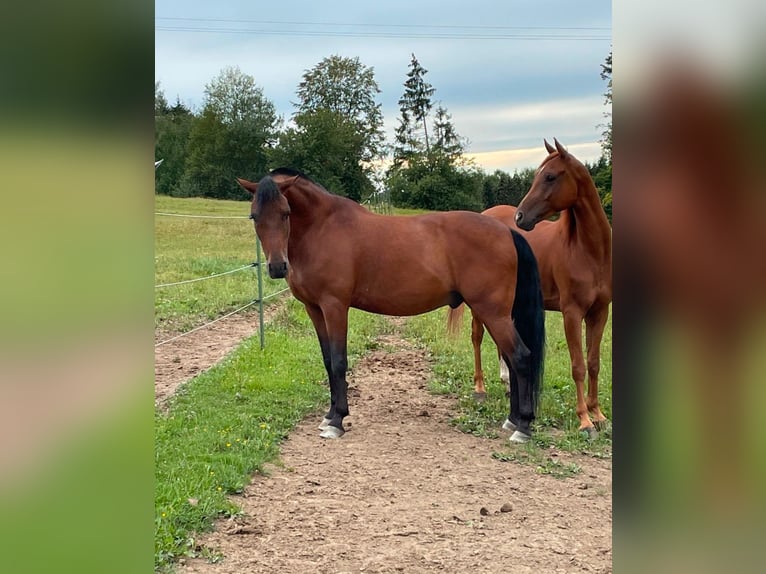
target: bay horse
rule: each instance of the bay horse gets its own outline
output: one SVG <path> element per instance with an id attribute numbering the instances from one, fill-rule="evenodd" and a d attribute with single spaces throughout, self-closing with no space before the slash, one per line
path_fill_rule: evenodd
<path id="1" fill-rule="evenodd" d="M 256 183 L 237 178 L 238 183 L 252 194 L 251 216 L 266 256 L 269 275 L 273 278 L 285 278 L 293 295 L 303 303 L 317 334 L 330 388 L 330 407 L 319 426 L 322 438 L 340 438 L 344 433 L 343 420 L 349 413 L 346 378 L 348 313 L 350 307 L 373 313 L 406 317 L 428 312 L 445 305 L 455 307 L 465 302 L 485 325 L 518 380 L 510 394 L 510 418 L 518 427 L 511 438 L 514 443 L 529 440 L 541 386 L 545 341 L 542 293 L 536 259 L 526 240 L 501 222 L 472 212 L 457 211 L 408 216 L 378 215 L 347 198 L 332 194 L 299 171 L 279 167 Z"/>
<path id="2" fill-rule="evenodd" d="M 600 409 L 598 395 L 598 377 L 600 369 L 600 346 L 612 296 L 611 229 L 592 179 L 586 167 L 554 139 L 555 147 L 543 140 L 548 155 L 537 170 L 532 185 L 518 207 L 499 205 L 486 210 L 482 213 L 523 231 L 538 261 L 546 310 L 560 311 L 564 319 L 564 327 L 570 356 L 572 377 L 575 383 L 577 396 L 576 412 L 580 422 L 579 429 L 594 437 L 597 433 L 594 422 L 600 427 L 608 422 Z M 475 368 L 474 373 L 475 399 L 482 400 L 486 395 L 481 360 L 481 345 L 484 333 L 483 321 L 474 314 L 472 324 L 472 338 Z M 459 327 L 463 306 L 448 312 L 448 330 L 454 334 Z M 582 323 L 584 319 L 586 328 L 588 391 L 586 400 L 584 389 L 586 369 L 582 348 Z M 508 387 L 510 374 L 502 357 L 500 363 L 501 377 Z M 545 221 L 557 212 L 561 214 L 557 221 Z M 506 421 L 503 428 L 513 428 L 512 422 Z"/>

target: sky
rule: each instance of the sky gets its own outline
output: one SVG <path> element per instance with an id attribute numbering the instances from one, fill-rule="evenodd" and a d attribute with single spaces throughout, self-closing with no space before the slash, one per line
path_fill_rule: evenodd
<path id="1" fill-rule="evenodd" d="M 534 0 L 415 1 L 389 0 L 385 2 L 283 0 L 279 2 L 224 0 L 215 3 L 196 0 L 157 0 L 155 4 L 155 79 L 171 104 L 177 100 L 197 111 L 203 104 L 205 86 L 227 66 L 236 66 L 253 77 L 287 122 L 295 111 L 296 89 L 304 73 L 331 54 L 360 59 L 361 63 L 374 69 L 388 140 L 392 141 L 400 114 L 398 103 L 413 52 L 427 72 L 425 78 L 436 89 L 432 99 L 446 108 L 458 133 L 468 140 L 467 154 L 487 172 L 535 167 L 546 157 L 542 138 L 557 139 L 583 161 L 595 161 L 600 155 L 600 139 L 604 123 L 606 82 L 600 78 L 601 66 L 611 49 L 611 2 L 607 0 L 560 1 Z"/>

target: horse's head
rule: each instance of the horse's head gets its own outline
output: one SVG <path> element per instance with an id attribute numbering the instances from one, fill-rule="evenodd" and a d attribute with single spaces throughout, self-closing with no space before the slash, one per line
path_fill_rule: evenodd
<path id="1" fill-rule="evenodd" d="M 257 183 L 237 178 L 237 182 L 246 190 L 252 194 L 251 217 L 254 221 L 256 234 L 260 240 L 266 255 L 268 271 L 271 278 L 285 278 L 288 272 L 288 240 L 290 232 L 290 207 L 287 199 L 281 192 L 278 183 L 270 176 L 266 176 Z"/>
<path id="2" fill-rule="evenodd" d="M 526 231 L 532 230 L 538 222 L 571 207 L 578 198 L 578 183 L 576 177 L 576 165 L 583 165 L 573 156 L 554 138 L 555 148 L 544 139 L 545 146 L 549 154 L 539 167 L 529 190 L 518 206 L 515 217 L 516 226 Z"/>

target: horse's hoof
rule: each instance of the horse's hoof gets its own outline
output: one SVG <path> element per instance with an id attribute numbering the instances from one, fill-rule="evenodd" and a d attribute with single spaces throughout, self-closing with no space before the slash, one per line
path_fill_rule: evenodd
<path id="1" fill-rule="evenodd" d="M 522 444 L 527 442 L 531 440 L 531 436 L 524 433 L 516 429 L 509 439 L 509 442 Z"/>
<path id="2" fill-rule="evenodd" d="M 333 439 L 338 439 L 345 434 L 345 430 L 329 425 L 320 433 L 320 438 Z"/>
<path id="3" fill-rule="evenodd" d="M 597 421 L 595 422 L 595 426 L 598 431 L 607 432 L 611 432 L 612 428 L 612 422 L 607 419 L 602 420 L 604 421 Z"/>
<path id="4" fill-rule="evenodd" d="M 598 436 L 598 432 L 594 426 L 590 426 L 582 429 L 579 431 L 582 436 L 588 440 L 595 440 Z"/>
<path id="5" fill-rule="evenodd" d="M 474 392 L 473 395 L 474 400 L 478 403 L 484 403 L 486 399 L 486 392 Z"/>
<path id="6" fill-rule="evenodd" d="M 330 425 L 331 419 L 324 417 L 322 421 L 318 427 L 319 430 L 323 430 L 327 428 Z"/>
<path id="7" fill-rule="evenodd" d="M 514 423 L 507 418 L 502 425 L 502 429 L 508 431 L 515 431 L 517 427 Z"/>

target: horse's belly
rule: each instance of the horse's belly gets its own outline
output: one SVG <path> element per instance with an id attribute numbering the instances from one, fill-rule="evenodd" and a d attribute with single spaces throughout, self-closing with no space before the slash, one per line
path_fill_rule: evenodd
<path id="1" fill-rule="evenodd" d="M 421 293 L 397 293 L 393 292 L 372 294 L 361 292 L 352 299 L 351 306 L 364 311 L 379 314 L 398 316 L 410 316 L 425 313 L 449 304 L 453 298 L 450 294 L 444 292 L 431 294 Z"/>

